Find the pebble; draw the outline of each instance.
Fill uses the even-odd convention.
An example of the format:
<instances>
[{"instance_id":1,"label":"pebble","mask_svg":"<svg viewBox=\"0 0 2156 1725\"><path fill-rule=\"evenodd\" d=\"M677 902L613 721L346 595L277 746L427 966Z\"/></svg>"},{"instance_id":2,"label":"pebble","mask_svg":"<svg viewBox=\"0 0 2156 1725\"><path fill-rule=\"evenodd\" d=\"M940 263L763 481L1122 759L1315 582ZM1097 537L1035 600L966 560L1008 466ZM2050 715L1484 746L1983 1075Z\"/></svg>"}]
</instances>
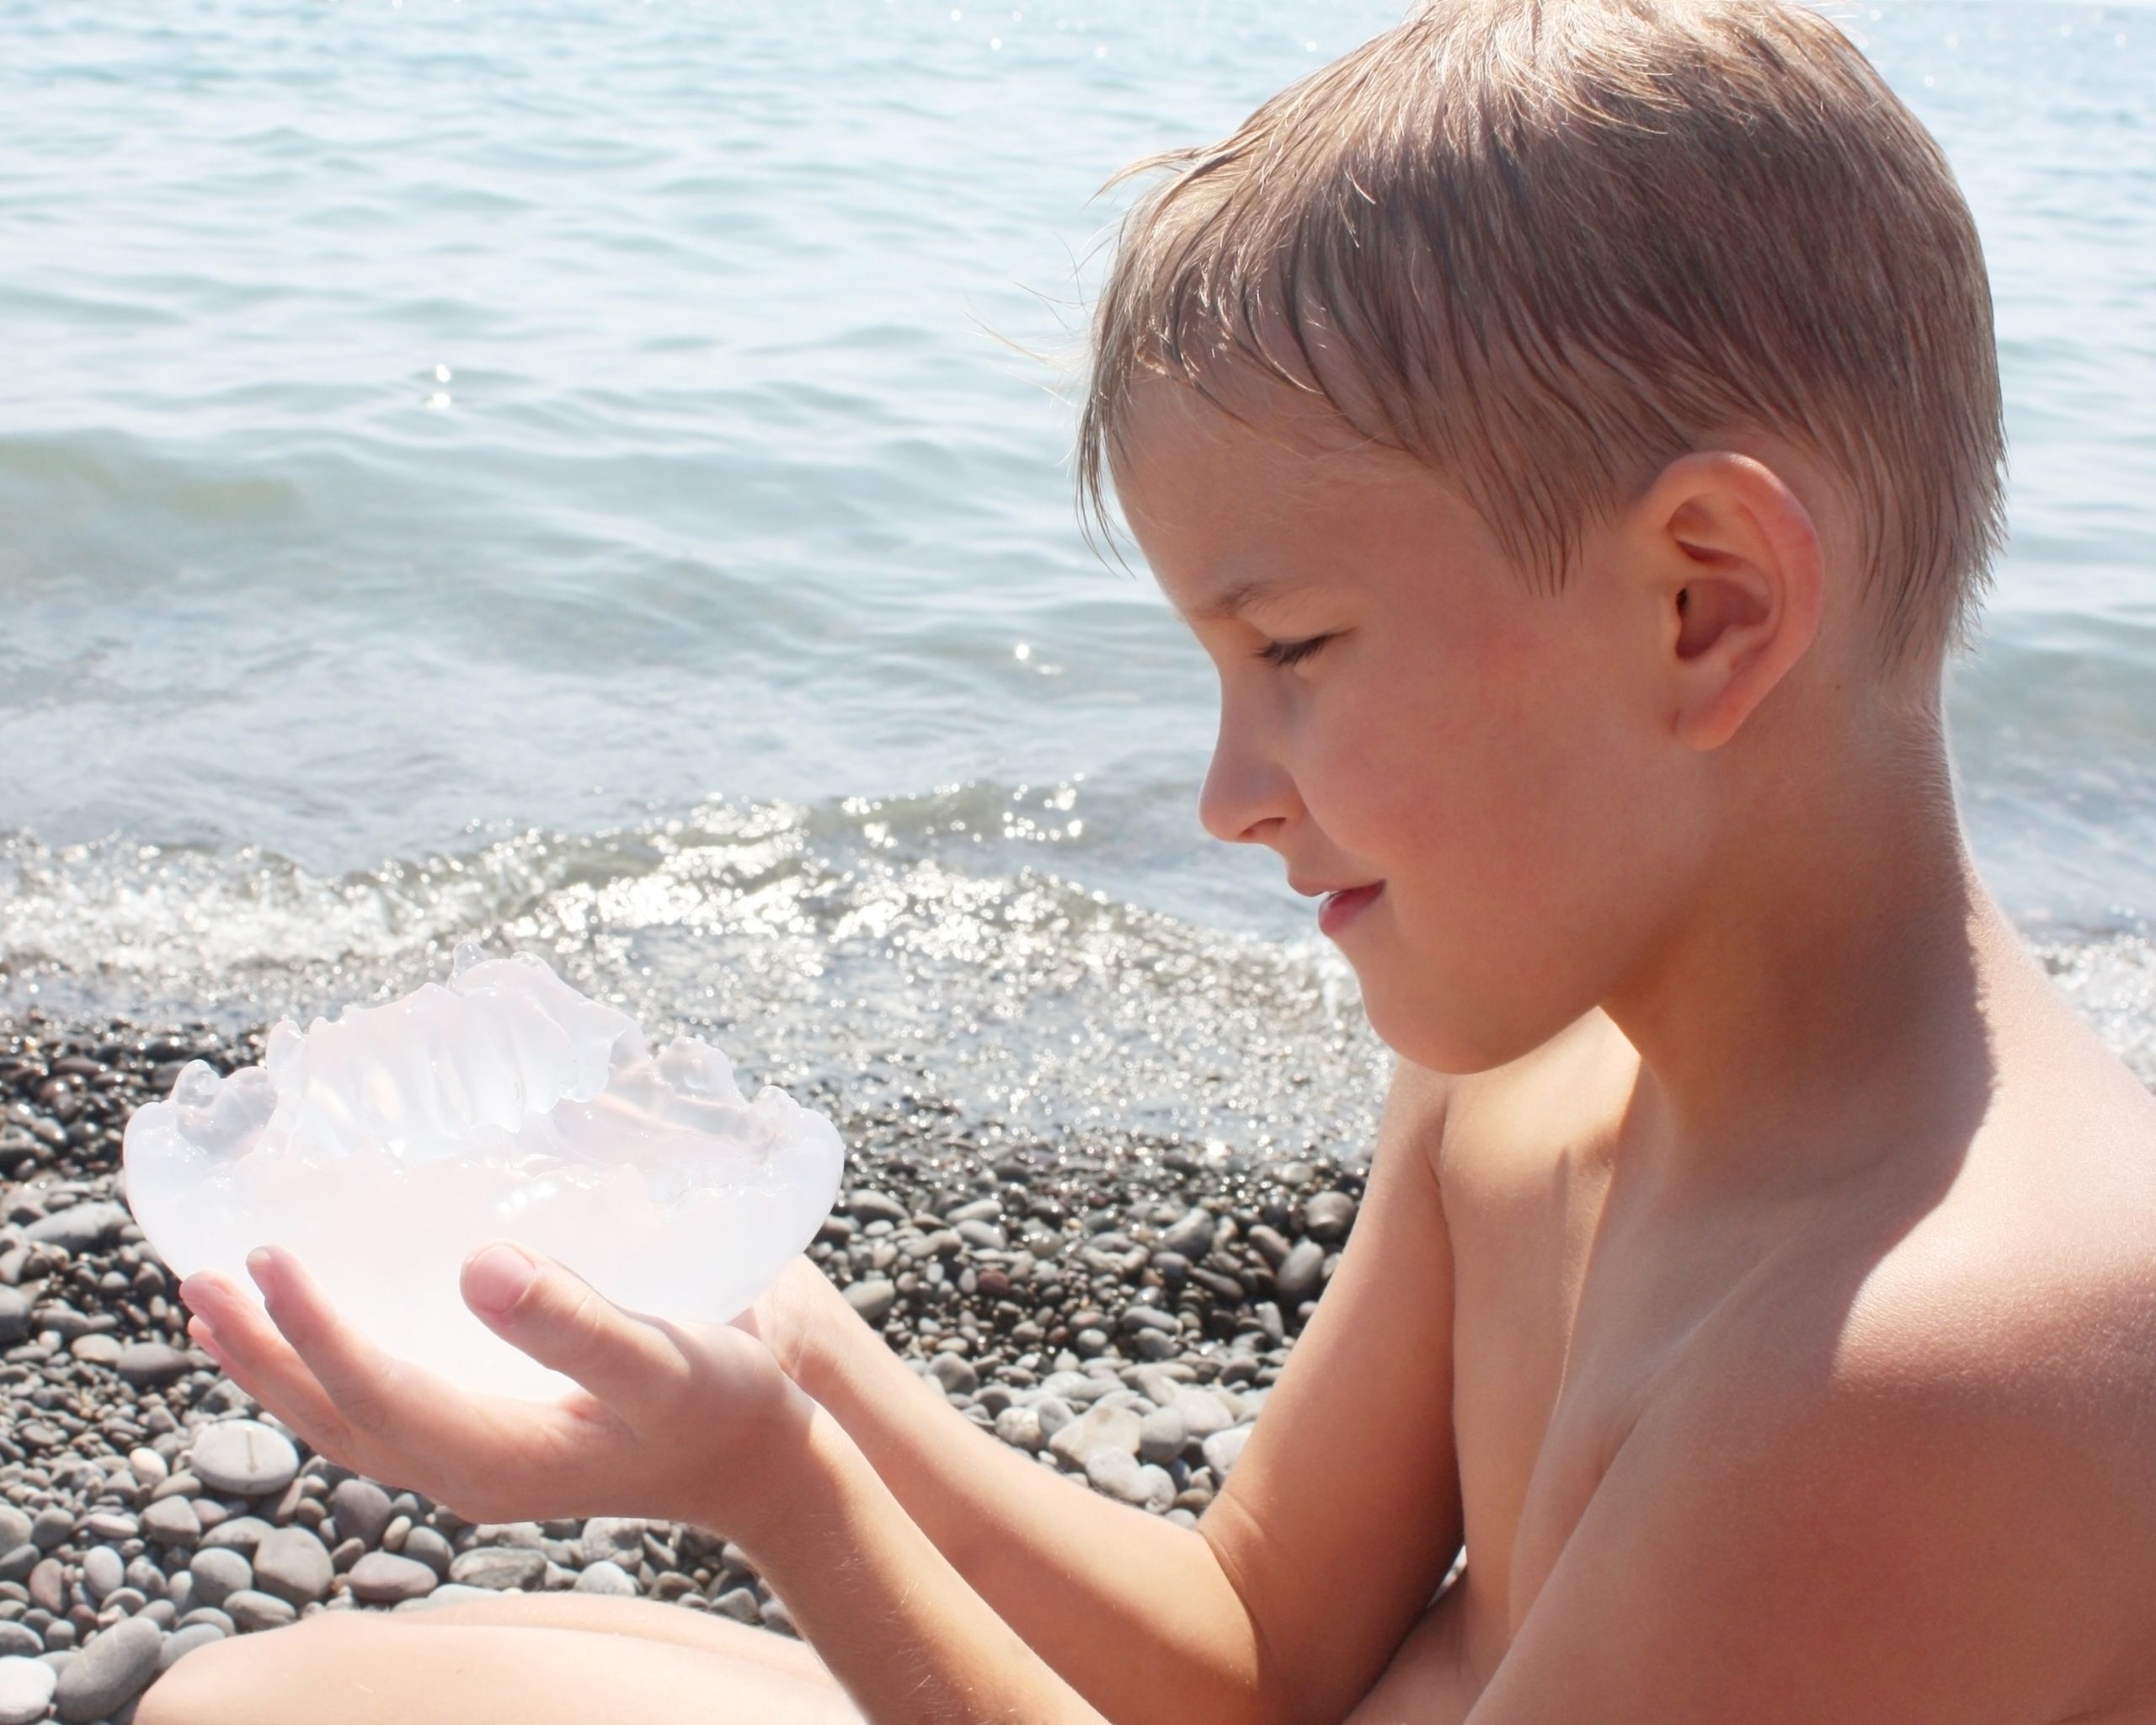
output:
<instances>
[{"instance_id":1,"label":"pebble","mask_svg":"<svg viewBox=\"0 0 2156 1725\"><path fill-rule=\"evenodd\" d=\"M292 1441L267 1425L252 1420L237 1419L205 1425L197 1434L189 1456L188 1469L211 1489L250 1498L282 1491L297 1474L301 1461Z\"/></svg>"},{"instance_id":2,"label":"pebble","mask_svg":"<svg viewBox=\"0 0 2156 1725\"><path fill-rule=\"evenodd\" d=\"M30 1223L23 1231L26 1243L56 1246L70 1253L79 1253L115 1241L121 1230L131 1225L131 1218L124 1206L106 1200L77 1204Z\"/></svg>"},{"instance_id":3,"label":"pebble","mask_svg":"<svg viewBox=\"0 0 2156 1725\"><path fill-rule=\"evenodd\" d=\"M280 1597L296 1607L326 1599L335 1573L330 1553L316 1534L302 1525L275 1528L259 1542L252 1561L257 1589Z\"/></svg>"},{"instance_id":4,"label":"pebble","mask_svg":"<svg viewBox=\"0 0 2156 1725\"><path fill-rule=\"evenodd\" d=\"M426 1564L440 1577L446 1577L454 1556L453 1547L437 1530L422 1525L414 1527L404 1540L400 1554Z\"/></svg>"},{"instance_id":5,"label":"pebble","mask_svg":"<svg viewBox=\"0 0 2156 1725\"><path fill-rule=\"evenodd\" d=\"M169 1478L171 1471L167 1459L157 1450L139 1446L130 1450L126 1458L130 1470L144 1487L153 1488Z\"/></svg>"},{"instance_id":6,"label":"pebble","mask_svg":"<svg viewBox=\"0 0 2156 1725\"><path fill-rule=\"evenodd\" d=\"M488 1599L498 1596L495 1589L460 1583L444 1583L423 1598L404 1602L395 1608L401 1610L424 1610L438 1605L470 1600Z\"/></svg>"},{"instance_id":7,"label":"pebble","mask_svg":"<svg viewBox=\"0 0 2156 1725\"><path fill-rule=\"evenodd\" d=\"M1019 1406L1006 1407L995 1416L995 1436L1007 1445L1032 1452L1038 1452L1045 1443L1038 1408Z\"/></svg>"},{"instance_id":8,"label":"pebble","mask_svg":"<svg viewBox=\"0 0 2156 1725\"><path fill-rule=\"evenodd\" d=\"M76 1518L71 1512L56 1505L49 1505L39 1510L33 1523L30 1538L39 1549L49 1552L67 1541L74 1530Z\"/></svg>"},{"instance_id":9,"label":"pebble","mask_svg":"<svg viewBox=\"0 0 2156 1725\"><path fill-rule=\"evenodd\" d=\"M0 1552L5 1552L31 1541L33 1525L31 1518L13 1504L0 1503Z\"/></svg>"},{"instance_id":10,"label":"pebble","mask_svg":"<svg viewBox=\"0 0 2156 1725\"><path fill-rule=\"evenodd\" d=\"M0 1619L0 1657L34 1657L43 1650L42 1638L37 1632L17 1621Z\"/></svg>"},{"instance_id":11,"label":"pebble","mask_svg":"<svg viewBox=\"0 0 2156 1725\"><path fill-rule=\"evenodd\" d=\"M391 1496L373 1481L357 1477L340 1482L330 1493L331 1509L341 1534L359 1538L367 1548L376 1547L394 1514Z\"/></svg>"},{"instance_id":12,"label":"pebble","mask_svg":"<svg viewBox=\"0 0 2156 1725\"><path fill-rule=\"evenodd\" d=\"M1217 1479L1225 1480L1239 1456L1254 1426L1246 1424L1226 1429L1205 1439L1202 1447L1206 1465L1210 1467Z\"/></svg>"},{"instance_id":13,"label":"pebble","mask_svg":"<svg viewBox=\"0 0 2156 1725\"><path fill-rule=\"evenodd\" d=\"M231 1595L253 1587L253 1569L248 1558L235 1549L213 1546L197 1551L188 1567L194 1581L194 1600L203 1606L221 1607Z\"/></svg>"},{"instance_id":14,"label":"pebble","mask_svg":"<svg viewBox=\"0 0 2156 1725\"><path fill-rule=\"evenodd\" d=\"M118 1552L110 1546L100 1545L93 1547L85 1554L83 1562L83 1583L93 1601L101 1603L106 1596L121 1587L124 1581L124 1563Z\"/></svg>"},{"instance_id":15,"label":"pebble","mask_svg":"<svg viewBox=\"0 0 2156 1725\"><path fill-rule=\"evenodd\" d=\"M205 1549L233 1549L250 1557L263 1539L274 1530L271 1523L254 1515L238 1515L220 1521L210 1527L202 1542ZM210 1519L206 1511L211 1505L198 1504L196 1512L207 1525Z\"/></svg>"},{"instance_id":16,"label":"pebble","mask_svg":"<svg viewBox=\"0 0 2156 1725\"><path fill-rule=\"evenodd\" d=\"M1095 1452L1115 1450L1134 1459L1139 1450L1142 1422L1140 1417L1128 1407L1095 1407L1059 1429L1048 1440L1050 1451L1069 1466L1080 1469L1086 1467Z\"/></svg>"},{"instance_id":17,"label":"pebble","mask_svg":"<svg viewBox=\"0 0 2156 1725\"><path fill-rule=\"evenodd\" d=\"M574 1591L606 1595L627 1597L639 1594L640 1589L635 1578L619 1565L609 1560L602 1560L584 1567L574 1583Z\"/></svg>"},{"instance_id":18,"label":"pebble","mask_svg":"<svg viewBox=\"0 0 2156 1725\"><path fill-rule=\"evenodd\" d=\"M286 1599L266 1592L248 1589L233 1593L224 1600L222 1608L239 1632L244 1633L284 1626L296 1621L298 1613L295 1606Z\"/></svg>"},{"instance_id":19,"label":"pebble","mask_svg":"<svg viewBox=\"0 0 2156 1725\"><path fill-rule=\"evenodd\" d=\"M632 1518L595 1517L586 1520L576 1549L579 1562L587 1566L607 1560L622 1562L632 1570L642 1560L646 1524L643 1519Z\"/></svg>"},{"instance_id":20,"label":"pebble","mask_svg":"<svg viewBox=\"0 0 2156 1725\"><path fill-rule=\"evenodd\" d=\"M456 1556L450 1566L449 1578L454 1583L499 1591L527 1589L538 1583L545 1573L547 1561L543 1552L526 1548L500 1546L473 1548Z\"/></svg>"},{"instance_id":21,"label":"pebble","mask_svg":"<svg viewBox=\"0 0 2156 1725\"><path fill-rule=\"evenodd\" d=\"M1218 1224L1210 1211L1201 1206L1193 1207L1159 1236L1158 1249L1172 1252L1194 1263L1210 1251Z\"/></svg>"},{"instance_id":22,"label":"pebble","mask_svg":"<svg viewBox=\"0 0 2156 1725\"><path fill-rule=\"evenodd\" d=\"M845 1289L844 1295L854 1310L872 1327L879 1327L885 1322L896 1302L898 1293L895 1283L885 1279L871 1279L852 1284Z\"/></svg>"},{"instance_id":23,"label":"pebble","mask_svg":"<svg viewBox=\"0 0 2156 1725\"><path fill-rule=\"evenodd\" d=\"M1314 1195L1304 1205L1304 1231L1311 1239L1323 1244L1335 1244L1347 1237L1358 1210L1356 1200L1346 1193L1329 1189Z\"/></svg>"},{"instance_id":24,"label":"pebble","mask_svg":"<svg viewBox=\"0 0 2156 1725\"><path fill-rule=\"evenodd\" d=\"M118 1361L123 1351L123 1344L110 1333L97 1332L78 1336L69 1343L69 1353L76 1359L88 1364L109 1367Z\"/></svg>"},{"instance_id":25,"label":"pebble","mask_svg":"<svg viewBox=\"0 0 2156 1725\"><path fill-rule=\"evenodd\" d=\"M435 1590L441 1579L432 1567L409 1557L374 1551L360 1557L347 1573L353 1596L368 1604L394 1604L424 1597Z\"/></svg>"},{"instance_id":26,"label":"pebble","mask_svg":"<svg viewBox=\"0 0 2156 1725\"><path fill-rule=\"evenodd\" d=\"M195 1362L189 1354L165 1343L155 1342L136 1342L119 1350L112 1363L115 1370L123 1381L137 1389L168 1383L184 1375L194 1368Z\"/></svg>"},{"instance_id":27,"label":"pebble","mask_svg":"<svg viewBox=\"0 0 2156 1725\"><path fill-rule=\"evenodd\" d=\"M126 1618L95 1636L60 1674L53 1700L57 1718L72 1725L106 1719L135 1698L156 1676L164 1635L154 1624Z\"/></svg>"},{"instance_id":28,"label":"pebble","mask_svg":"<svg viewBox=\"0 0 2156 1725\"><path fill-rule=\"evenodd\" d=\"M1315 1292L1325 1257L1324 1248L1314 1240L1306 1238L1297 1241L1275 1274L1279 1303L1291 1310Z\"/></svg>"},{"instance_id":29,"label":"pebble","mask_svg":"<svg viewBox=\"0 0 2156 1725\"><path fill-rule=\"evenodd\" d=\"M159 1654L159 1673L169 1669L189 1653L203 1646L227 1638L225 1632L213 1624L203 1621L176 1631L166 1637Z\"/></svg>"},{"instance_id":30,"label":"pebble","mask_svg":"<svg viewBox=\"0 0 2156 1725\"><path fill-rule=\"evenodd\" d=\"M1173 1405L1157 1408L1142 1416L1139 1430L1138 1455L1144 1462L1166 1464L1178 1458L1189 1436L1182 1414Z\"/></svg>"},{"instance_id":31,"label":"pebble","mask_svg":"<svg viewBox=\"0 0 2156 1725\"><path fill-rule=\"evenodd\" d=\"M929 1362L924 1375L936 1381L948 1397L972 1396L979 1386L979 1371L970 1362L957 1354L944 1352L935 1354Z\"/></svg>"},{"instance_id":32,"label":"pebble","mask_svg":"<svg viewBox=\"0 0 2156 1725\"><path fill-rule=\"evenodd\" d=\"M0 1658L0 1725L31 1725L45 1717L58 1681L58 1674L47 1664L34 1658L13 1655Z\"/></svg>"},{"instance_id":33,"label":"pebble","mask_svg":"<svg viewBox=\"0 0 2156 1725\"><path fill-rule=\"evenodd\" d=\"M161 1545L191 1545L201 1537L203 1531L195 1504L189 1498L178 1495L151 1502L140 1518L141 1534Z\"/></svg>"},{"instance_id":34,"label":"pebble","mask_svg":"<svg viewBox=\"0 0 2156 1725\"><path fill-rule=\"evenodd\" d=\"M14 1287L0 1284L0 1344L13 1345L24 1340L29 1333L31 1309L29 1301Z\"/></svg>"},{"instance_id":35,"label":"pebble","mask_svg":"<svg viewBox=\"0 0 2156 1725\"><path fill-rule=\"evenodd\" d=\"M33 1603L56 1616L64 1611L66 1581L64 1567L57 1559L48 1557L40 1561L30 1571L26 1587Z\"/></svg>"}]
</instances>

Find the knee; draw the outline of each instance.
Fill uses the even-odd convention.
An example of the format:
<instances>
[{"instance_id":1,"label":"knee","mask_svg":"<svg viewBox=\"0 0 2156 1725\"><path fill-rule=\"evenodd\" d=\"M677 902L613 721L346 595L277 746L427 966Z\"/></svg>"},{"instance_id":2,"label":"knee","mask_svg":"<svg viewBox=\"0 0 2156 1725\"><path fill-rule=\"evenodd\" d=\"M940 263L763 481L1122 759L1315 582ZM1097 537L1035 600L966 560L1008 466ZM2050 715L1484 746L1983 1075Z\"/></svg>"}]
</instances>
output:
<instances>
[{"instance_id":1,"label":"knee","mask_svg":"<svg viewBox=\"0 0 2156 1725\"><path fill-rule=\"evenodd\" d=\"M288 1639L303 1632L296 1626L214 1641L193 1650L154 1681L139 1699L133 1725L239 1725L243 1720L271 1725L272 1710L266 1705L275 1694L274 1668L282 1664L290 1652ZM316 1633L311 1625L305 1632L312 1638Z\"/></svg>"}]
</instances>

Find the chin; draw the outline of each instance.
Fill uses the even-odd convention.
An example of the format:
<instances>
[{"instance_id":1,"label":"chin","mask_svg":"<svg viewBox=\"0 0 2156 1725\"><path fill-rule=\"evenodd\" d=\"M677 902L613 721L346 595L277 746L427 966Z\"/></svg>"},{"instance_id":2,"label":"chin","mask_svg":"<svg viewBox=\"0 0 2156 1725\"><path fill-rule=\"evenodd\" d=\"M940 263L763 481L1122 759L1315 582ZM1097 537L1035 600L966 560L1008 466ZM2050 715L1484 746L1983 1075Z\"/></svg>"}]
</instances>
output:
<instances>
[{"instance_id":1,"label":"chin","mask_svg":"<svg viewBox=\"0 0 2156 1725\"><path fill-rule=\"evenodd\" d=\"M1385 990L1365 980L1363 991L1366 1014L1379 1038L1406 1061L1435 1073L1464 1076L1490 1071L1517 1060L1550 1039L1579 1016L1577 1012L1544 1013L1522 1010L1522 1001L1478 1001L1464 988L1435 998L1428 988L1412 992Z\"/></svg>"}]
</instances>

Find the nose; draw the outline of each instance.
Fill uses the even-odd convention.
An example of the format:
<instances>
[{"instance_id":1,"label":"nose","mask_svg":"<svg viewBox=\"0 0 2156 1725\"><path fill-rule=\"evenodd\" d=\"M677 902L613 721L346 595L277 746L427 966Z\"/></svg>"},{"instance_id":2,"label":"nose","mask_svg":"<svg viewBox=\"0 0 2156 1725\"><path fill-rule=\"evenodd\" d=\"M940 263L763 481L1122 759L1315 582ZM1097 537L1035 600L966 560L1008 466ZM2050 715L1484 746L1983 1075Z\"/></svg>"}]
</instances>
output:
<instances>
[{"instance_id":1,"label":"nose","mask_svg":"<svg viewBox=\"0 0 2156 1725\"><path fill-rule=\"evenodd\" d=\"M1230 843L1270 843L1288 827L1301 807L1291 777L1273 754L1224 707L1219 730L1199 799L1199 820L1212 837Z\"/></svg>"}]
</instances>

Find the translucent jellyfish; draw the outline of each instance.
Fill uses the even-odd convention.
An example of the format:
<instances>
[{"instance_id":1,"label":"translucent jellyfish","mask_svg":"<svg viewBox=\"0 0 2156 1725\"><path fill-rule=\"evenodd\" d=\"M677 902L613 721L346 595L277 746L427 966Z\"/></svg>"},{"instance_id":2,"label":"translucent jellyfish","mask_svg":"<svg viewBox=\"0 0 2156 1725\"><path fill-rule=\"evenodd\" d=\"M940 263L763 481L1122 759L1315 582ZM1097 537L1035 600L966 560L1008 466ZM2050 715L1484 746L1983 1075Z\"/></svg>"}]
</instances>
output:
<instances>
[{"instance_id":1,"label":"translucent jellyfish","mask_svg":"<svg viewBox=\"0 0 2156 1725\"><path fill-rule=\"evenodd\" d=\"M632 1018L579 993L536 956L490 960L470 943L459 949L447 986L429 982L397 1001L315 1020L304 1034L288 1019L271 1031L264 1063L222 1076L200 1060L182 1070L168 1099L138 1109L124 1135L126 1197L150 1243L178 1275L219 1268L251 1292L245 1255L262 1244L291 1248L308 1267L340 1311L382 1346L474 1390L544 1399L569 1383L493 1335L462 1303L461 1263L482 1242L507 1236L558 1258L625 1309L680 1320L728 1321L746 1307L813 1237L837 1194L845 1153L832 1123L770 1086L746 1099L723 1053L696 1039L679 1037L654 1055Z\"/></svg>"}]
</instances>

